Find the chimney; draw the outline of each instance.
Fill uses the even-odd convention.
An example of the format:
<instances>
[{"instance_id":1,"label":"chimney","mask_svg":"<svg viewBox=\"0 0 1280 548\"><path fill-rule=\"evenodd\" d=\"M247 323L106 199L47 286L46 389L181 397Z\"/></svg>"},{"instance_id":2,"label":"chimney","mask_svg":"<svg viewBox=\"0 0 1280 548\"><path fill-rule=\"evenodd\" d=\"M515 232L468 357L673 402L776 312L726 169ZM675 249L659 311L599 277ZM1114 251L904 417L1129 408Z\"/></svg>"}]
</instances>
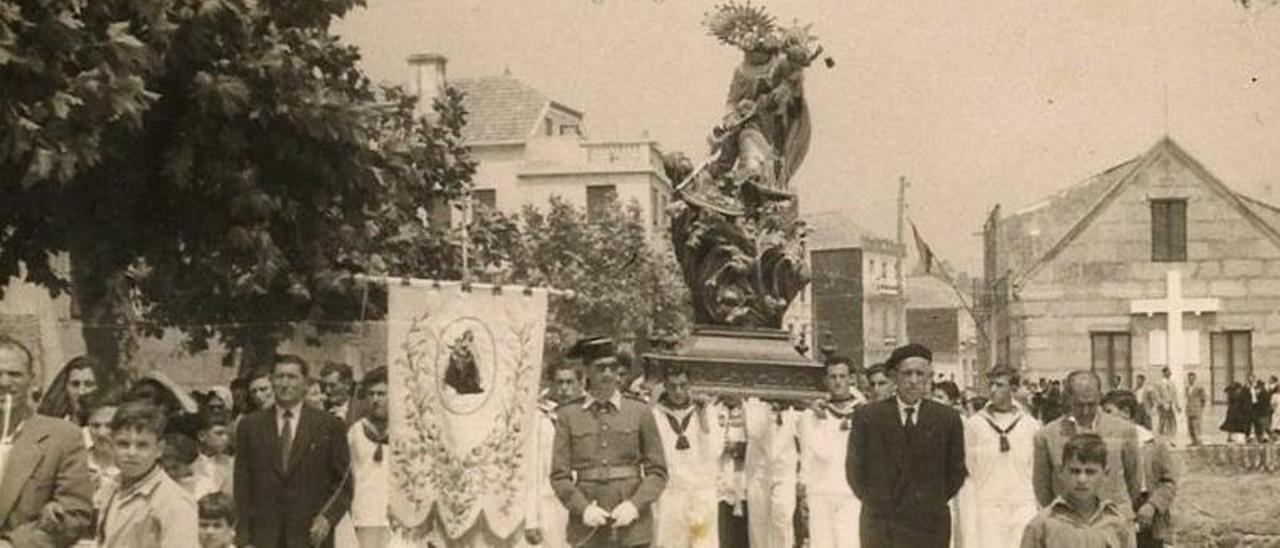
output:
<instances>
[{"instance_id":1,"label":"chimney","mask_svg":"<svg viewBox=\"0 0 1280 548\"><path fill-rule=\"evenodd\" d=\"M422 53L409 56L407 61L411 68L412 73L410 85L410 91L416 95L418 99L415 111L418 115L432 115L434 111L432 106L433 102L445 85L446 81L446 70L447 58L443 55L431 53Z\"/></svg>"}]
</instances>

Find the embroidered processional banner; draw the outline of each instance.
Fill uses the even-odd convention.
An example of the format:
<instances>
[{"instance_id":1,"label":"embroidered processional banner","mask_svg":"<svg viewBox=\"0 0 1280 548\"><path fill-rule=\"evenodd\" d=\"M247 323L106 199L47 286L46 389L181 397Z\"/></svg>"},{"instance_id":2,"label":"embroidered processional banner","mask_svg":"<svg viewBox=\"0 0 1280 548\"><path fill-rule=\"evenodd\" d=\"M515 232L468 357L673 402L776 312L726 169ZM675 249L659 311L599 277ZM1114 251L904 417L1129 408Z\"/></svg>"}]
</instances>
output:
<instances>
[{"instance_id":1,"label":"embroidered processional banner","mask_svg":"<svg viewBox=\"0 0 1280 548\"><path fill-rule=\"evenodd\" d=\"M537 411L536 402L546 323L546 290L463 290L460 284L443 282L435 286L388 284L388 344L391 447L389 513L396 544L420 545L427 537L447 539L475 538L508 539L521 533L525 494L530 488L526 452Z\"/></svg>"}]
</instances>

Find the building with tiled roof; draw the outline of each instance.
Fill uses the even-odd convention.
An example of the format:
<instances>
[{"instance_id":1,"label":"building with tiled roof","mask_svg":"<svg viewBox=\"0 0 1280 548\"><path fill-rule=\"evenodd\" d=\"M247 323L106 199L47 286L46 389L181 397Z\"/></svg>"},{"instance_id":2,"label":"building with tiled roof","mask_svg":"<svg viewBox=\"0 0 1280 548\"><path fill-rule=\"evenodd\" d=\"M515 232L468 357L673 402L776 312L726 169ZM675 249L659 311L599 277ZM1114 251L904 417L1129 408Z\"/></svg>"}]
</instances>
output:
<instances>
[{"instance_id":1,"label":"building with tiled roof","mask_svg":"<svg viewBox=\"0 0 1280 548\"><path fill-rule=\"evenodd\" d=\"M1167 366L1181 383L1179 370L1194 373L1216 403L1224 403L1224 389L1231 383L1280 373L1280 227L1280 209L1231 189L1167 136L1142 154L1033 205L1003 216L997 207L984 229L985 296L983 309L989 313L988 332L994 335L987 362L1001 362L1024 368L1031 376L1059 378L1072 369L1093 368L1107 384L1129 387L1138 374L1156 380Z\"/></svg>"},{"instance_id":2,"label":"building with tiled roof","mask_svg":"<svg viewBox=\"0 0 1280 548\"><path fill-rule=\"evenodd\" d=\"M832 345L836 353L847 356L863 366L884 359L905 337L904 299L899 283L896 262L900 247L894 240L877 235L856 223L849 211L825 211L802 215L809 231L805 243L814 279L790 306L783 320L783 327L791 332L798 346L807 349L810 356L820 356L823 345Z\"/></svg>"},{"instance_id":3,"label":"building with tiled roof","mask_svg":"<svg viewBox=\"0 0 1280 548\"><path fill-rule=\"evenodd\" d=\"M450 80L445 77L445 59L437 54L412 55L408 60L414 70L420 105L427 105L432 94L421 94L447 84L463 92L468 121L462 133L478 166L474 180L473 203L508 213L517 213L526 206L544 208L552 196L559 196L589 213L613 199L625 204L636 203L654 241L659 242L667 224L665 211L672 194L672 182L667 180L658 143L645 138L628 141L591 141L587 136L583 113L551 98L510 74ZM438 211L432 217L439 222L447 218Z\"/></svg>"},{"instance_id":4,"label":"building with tiled roof","mask_svg":"<svg viewBox=\"0 0 1280 548\"><path fill-rule=\"evenodd\" d=\"M463 137L474 146L521 143L544 132L549 122L556 135L579 135L583 116L580 112L550 100L537 90L508 75L451 80L447 83L465 94L465 102L468 113L467 125L463 129Z\"/></svg>"}]
</instances>

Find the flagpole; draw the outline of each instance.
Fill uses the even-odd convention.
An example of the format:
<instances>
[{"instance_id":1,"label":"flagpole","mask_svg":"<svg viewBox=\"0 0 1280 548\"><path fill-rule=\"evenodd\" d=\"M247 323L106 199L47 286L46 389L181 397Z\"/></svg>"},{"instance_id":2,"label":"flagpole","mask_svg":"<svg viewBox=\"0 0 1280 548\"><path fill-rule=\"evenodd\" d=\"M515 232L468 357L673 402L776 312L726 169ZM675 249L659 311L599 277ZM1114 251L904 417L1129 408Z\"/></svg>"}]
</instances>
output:
<instances>
[{"instance_id":1,"label":"flagpole","mask_svg":"<svg viewBox=\"0 0 1280 548\"><path fill-rule=\"evenodd\" d=\"M906 306L907 296L905 284L904 261L906 250L904 238L906 201L905 195L908 184L905 175L900 175L897 206L897 243L898 247L895 268L897 273L899 298L902 303L902 309L898 315L895 338L900 341L905 342L906 336Z\"/></svg>"}]
</instances>

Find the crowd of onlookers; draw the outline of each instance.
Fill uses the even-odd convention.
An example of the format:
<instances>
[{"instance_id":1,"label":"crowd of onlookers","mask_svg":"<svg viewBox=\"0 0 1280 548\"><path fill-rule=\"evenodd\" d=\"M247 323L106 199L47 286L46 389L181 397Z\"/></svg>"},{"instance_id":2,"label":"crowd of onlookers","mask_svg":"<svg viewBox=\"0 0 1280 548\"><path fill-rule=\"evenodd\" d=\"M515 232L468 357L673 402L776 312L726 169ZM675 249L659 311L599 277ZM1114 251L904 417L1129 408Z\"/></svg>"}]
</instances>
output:
<instances>
[{"instance_id":1,"label":"crowd of onlookers","mask_svg":"<svg viewBox=\"0 0 1280 548\"><path fill-rule=\"evenodd\" d=\"M1280 442L1280 414L1275 413L1276 408L1280 408L1280 382L1275 375L1270 376L1266 383L1250 375L1245 383L1232 382L1225 389L1227 404L1227 415L1220 429L1228 434L1228 443L1248 442L1255 443Z\"/></svg>"},{"instance_id":2,"label":"crowd of onlookers","mask_svg":"<svg viewBox=\"0 0 1280 548\"><path fill-rule=\"evenodd\" d=\"M282 356L270 368L222 387L188 391L156 371L131 380L87 355L69 361L42 393L32 390L34 374L30 353L16 341L0 335L0 391L9 394L4 444L0 446L0 466L4 466L8 446L17 447L28 425L77 426L84 451L69 452L48 501L39 503L35 527L46 534L101 546L178 548L199 546L213 548L253 544L254 530L236 521L247 513L261 512L236 496L238 489L256 489L277 480L280 492L308 492L283 477L298 474L298 483L326 486L312 503L287 494L278 500L280 506L323 507L328 519L303 528L316 546L384 546L386 542L387 406L387 368L369 370L357 384L351 365L327 362L315 377L301 358ZM255 444L285 454L276 478L270 471L235 466L240 454L267 453ZM253 416L270 423L278 402L286 403L285 428L253 437L237 433ZM313 481L306 475L318 473L309 462L330 437L341 443L328 454L331 481ZM0 525L0 546L17 545L13 523ZM279 540L290 534L284 524L275 524ZM24 487L0 485L0 496ZM86 495L89 509L80 509L80 495ZM30 420L26 408L45 418ZM302 456L289 460L289 447ZM7 374L23 382L4 382ZM80 476L87 476L87 485L80 485Z\"/></svg>"}]
</instances>

